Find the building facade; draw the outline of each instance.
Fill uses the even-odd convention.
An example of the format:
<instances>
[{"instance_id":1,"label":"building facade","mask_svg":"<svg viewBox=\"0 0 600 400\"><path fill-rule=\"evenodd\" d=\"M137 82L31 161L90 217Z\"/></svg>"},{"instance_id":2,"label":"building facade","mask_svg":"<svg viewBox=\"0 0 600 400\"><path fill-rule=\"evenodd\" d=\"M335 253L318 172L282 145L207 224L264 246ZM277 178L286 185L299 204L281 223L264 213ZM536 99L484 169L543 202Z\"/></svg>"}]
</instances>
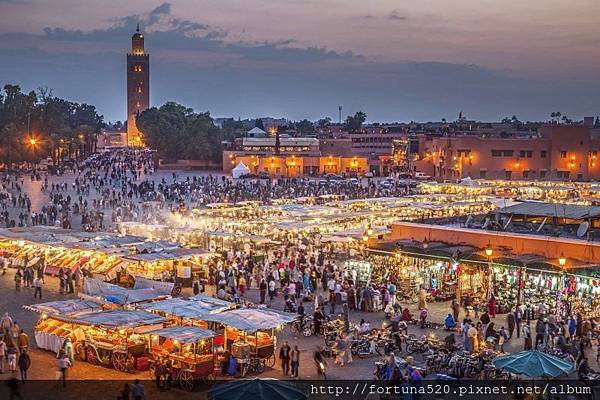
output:
<instances>
[{"instance_id":1,"label":"building facade","mask_svg":"<svg viewBox=\"0 0 600 400\"><path fill-rule=\"evenodd\" d=\"M362 175L369 171L368 158L349 155L323 154L320 148L320 140L315 138L295 138L282 136L278 139L274 137L247 137L239 139L228 149L223 152L223 171L228 174L238 163L244 163L250 170L254 174L266 173L272 176L294 177L301 176L315 176L323 174L331 174Z\"/></svg>"},{"instance_id":2,"label":"building facade","mask_svg":"<svg viewBox=\"0 0 600 400\"><path fill-rule=\"evenodd\" d=\"M143 143L143 139L139 130L136 124L136 117L142 112L149 108L150 102L150 87L149 54L145 52L144 41L144 37L139 28L139 23L136 32L132 37L132 44L131 53L127 53L127 141L129 145L136 146L141 146Z\"/></svg>"},{"instance_id":3,"label":"building facade","mask_svg":"<svg viewBox=\"0 0 600 400\"><path fill-rule=\"evenodd\" d=\"M468 135L460 136L440 136L418 135L418 151L411 162L413 170L422 172L439 180L453 180L469 177L476 179L552 180L576 180L583 181L600 179L600 162L597 158L600 150L600 140L592 136L591 126L583 124L579 125L548 124L540 127L537 133L533 133L528 137L509 137Z\"/></svg>"},{"instance_id":4,"label":"building facade","mask_svg":"<svg viewBox=\"0 0 600 400\"><path fill-rule=\"evenodd\" d=\"M404 163L404 158L407 153L408 137L408 131L402 126L366 126L354 131L346 131L342 125L333 125L324 128L319 131L320 144L322 155L357 156L368 160L370 171L377 175L387 176L395 167L400 166Z\"/></svg>"}]
</instances>

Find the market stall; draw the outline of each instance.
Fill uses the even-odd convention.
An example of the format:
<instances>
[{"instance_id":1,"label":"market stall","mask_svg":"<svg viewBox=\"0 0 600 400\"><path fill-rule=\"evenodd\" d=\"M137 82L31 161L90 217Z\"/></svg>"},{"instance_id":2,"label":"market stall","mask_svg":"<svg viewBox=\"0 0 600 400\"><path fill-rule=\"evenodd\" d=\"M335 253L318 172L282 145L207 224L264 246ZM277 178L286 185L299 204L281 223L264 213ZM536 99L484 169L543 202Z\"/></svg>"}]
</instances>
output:
<instances>
[{"instance_id":1,"label":"market stall","mask_svg":"<svg viewBox=\"0 0 600 400\"><path fill-rule=\"evenodd\" d=\"M154 371L157 364L169 364L173 373L173 377L182 389L189 391L193 390L195 382L199 380L214 380L215 358L212 340L216 335L213 331L193 326L172 326L148 332L150 353L150 367L151 377L154 378Z\"/></svg>"},{"instance_id":2,"label":"market stall","mask_svg":"<svg viewBox=\"0 0 600 400\"><path fill-rule=\"evenodd\" d=\"M66 338L72 336L77 328L77 324L70 323L56 318L61 318L61 316L74 316L88 312L96 312L102 310L102 306L96 302L80 299L57 301L24 306L25 309L36 312L40 314L40 319L37 324L34 331L34 336L37 347L43 349L51 351L58 354L61 349L63 349Z\"/></svg>"},{"instance_id":3,"label":"market stall","mask_svg":"<svg viewBox=\"0 0 600 400\"><path fill-rule=\"evenodd\" d=\"M210 314L204 317L206 321L218 323L224 326L225 348L231 352L241 366L242 376L255 365L259 369L265 366L272 367L275 362L276 337L275 332L282 329L287 324L295 320L295 316L262 309L245 308L226 311L216 314Z\"/></svg>"},{"instance_id":4,"label":"market stall","mask_svg":"<svg viewBox=\"0 0 600 400\"><path fill-rule=\"evenodd\" d=\"M98 311L97 304L95 309L89 308L86 312L76 311L64 314L43 314L35 328L35 337L39 347L56 352L63 349L65 340L69 338L73 344L73 351L78 359L94 364L109 366L121 371L127 371L137 366L138 359L147 353L146 341L143 335L147 331L161 328L166 321L163 317L143 311L120 310ZM47 304L38 309L48 309Z\"/></svg>"}]
</instances>

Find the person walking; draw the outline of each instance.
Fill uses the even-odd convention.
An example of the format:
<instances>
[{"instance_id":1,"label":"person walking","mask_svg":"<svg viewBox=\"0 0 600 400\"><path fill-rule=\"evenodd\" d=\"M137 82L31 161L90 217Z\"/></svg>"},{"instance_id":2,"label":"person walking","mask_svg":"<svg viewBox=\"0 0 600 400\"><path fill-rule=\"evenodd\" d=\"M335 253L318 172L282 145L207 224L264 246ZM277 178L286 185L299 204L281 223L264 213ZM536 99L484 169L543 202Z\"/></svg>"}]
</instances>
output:
<instances>
[{"instance_id":1,"label":"person walking","mask_svg":"<svg viewBox=\"0 0 600 400\"><path fill-rule=\"evenodd\" d=\"M516 323L515 322L515 314L510 312L507 315L508 336L508 339L511 339L515 328Z\"/></svg>"},{"instance_id":2,"label":"person walking","mask_svg":"<svg viewBox=\"0 0 600 400\"><path fill-rule=\"evenodd\" d=\"M294 378L298 379L299 364L300 356L300 352L297 345L295 345L293 350L291 352L291 376Z\"/></svg>"},{"instance_id":3,"label":"person walking","mask_svg":"<svg viewBox=\"0 0 600 400\"><path fill-rule=\"evenodd\" d=\"M18 337L18 346L20 351L24 351L28 350L29 341L29 337L28 336L24 331L22 328Z\"/></svg>"},{"instance_id":4,"label":"person walking","mask_svg":"<svg viewBox=\"0 0 600 400\"><path fill-rule=\"evenodd\" d=\"M458 322L459 321L459 317L460 307L458 303L454 298L451 305L452 313L452 314L454 318L454 321Z\"/></svg>"},{"instance_id":5,"label":"person walking","mask_svg":"<svg viewBox=\"0 0 600 400\"><path fill-rule=\"evenodd\" d=\"M4 336L0 334L0 374L4 374L4 366L7 349L6 343L4 341Z\"/></svg>"},{"instance_id":6,"label":"person walking","mask_svg":"<svg viewBox=\"0 0 600 400\"><path fill-rule=\"evenodd\" d=\"M41 278L39 276L35 278L34 283L34 298L36 298L39 296L40 301L42 298L42 286L43 282Z\"/></svg>"},{"instance_id":7,"label":"person walking","mask_svg":"<svg viewBox=\"0 0 600 400\"><path fill-rule=\"evenodd\" d=\"M67 355L61 350L59 354L58 360L57 363L63 387L66 387L66 382L67 370L71 365L70 361Z\"/></svg>"},{"instance_id":8,"label":"person walking","mask_svg":"<svg viewBox=\"0 0 600 400\"><path fill-rule=\"evenodd\" d=\"M291 348L287 341L284 341L284 343L279 352L279 358L281 362L282 370L284 375L288 375L289 373L290 362L291 352Z\"/></svg>"},{"instance_id":9,"label":"person walking","mask_svg":"<svg viewBox=\"0 0 600 400\"><path fill-rule=\"evenodd\" d=\"M16 372L17 366L17 358L18 350L16 346L11 342L10 341L7 351L8 368L11 373L12 373Z\"/></svg>"},{"instance_id":10,"label":"person walking","mask_svg":"<svg viewBox=\"0 0 600 400\"><path fill-rule=\"evenodd\" d=\"M546 331L546 326L545 321L540 320L542 319L538 319L536 323L535 329L536 333L535 348L537 349L539 343L544 344L544 339Z\"/></svg>"},{"instance_id":11,"label":"person walking","mask_svg":"<svg viewBox=\"0 0 600 400\"><path fill-rule=\"evenodd\" d=\"M264 279L262 279L259 286L260 296L260 304L264 304L265 303L267 287L267 284Z\"/></svg>"},{"instance_id":12,"label":"person walking","mask_svg":"<svg viewBox=\"0 0 600 400\"><path fill-rule=\"evenodd\" d=\"M524 324L523 328L524 344L524 349L525 351L533 349L532 348L532 343L531 330L529 321L528 321Z\"/></svg>"},{"instance_id":13,"label":"person walking","mask_svg":"<svg viewBox=\"0 0 600 400\"><path fill-rule=\"evenodd\" d=\"M131 396L132 394L134 400L143 400L145 397L145 392L143 384L140 383L139 379L135 379L134 383L131 388Z\"/></svg>"},{"instance_id":14,"label":"person walking","mask_svg":"<svg viewBox=\"0 0 600 400\"><path fill-rule=\"evenodd\" d=\"M21 380L23 384L27 379L27 370L30 368L31 364L31 360L26 349L23 349L18 359L18 365L20 372Z\"/></svg>"}]
</instances>

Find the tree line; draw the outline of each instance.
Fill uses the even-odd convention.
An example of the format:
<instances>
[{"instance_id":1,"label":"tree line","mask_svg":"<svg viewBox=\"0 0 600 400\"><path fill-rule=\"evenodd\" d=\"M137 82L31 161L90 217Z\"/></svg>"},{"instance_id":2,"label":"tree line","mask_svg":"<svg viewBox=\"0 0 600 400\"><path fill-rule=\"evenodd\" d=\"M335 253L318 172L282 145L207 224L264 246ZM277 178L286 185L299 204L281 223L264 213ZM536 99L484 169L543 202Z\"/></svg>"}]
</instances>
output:
<instances>
[{"instance_id":1,"label":"tree line","mask_svg":"<svg viewBox=\"0 0 600 400\"><path fill-rule=\"evenodd\" d=\"M29 162L37 162L48 157L52 158L55 165L67 160L85 156L96 150L97 135L104 126L103 116L98 114L95 107L89 104L73 102L54 96L51 89L43 87L25 94L18 85L6 84L0 94L0 162L3 167L18 163Z\"/></svg>"}]
</instances>

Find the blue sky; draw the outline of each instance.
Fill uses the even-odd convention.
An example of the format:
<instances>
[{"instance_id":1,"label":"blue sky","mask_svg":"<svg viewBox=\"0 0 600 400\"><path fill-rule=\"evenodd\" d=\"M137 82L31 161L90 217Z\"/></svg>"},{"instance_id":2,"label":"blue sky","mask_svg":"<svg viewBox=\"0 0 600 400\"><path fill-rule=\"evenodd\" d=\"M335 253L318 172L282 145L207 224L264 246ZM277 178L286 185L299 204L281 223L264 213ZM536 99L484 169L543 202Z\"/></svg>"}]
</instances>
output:
<instances>
[{"instance_id":1,"label":"blue sky","mask_svg":"<svg viewBox=\"0 0 600 400\"><path fill-rule=\"evenodd\" d=\"M52 87L56 95L96 105L109 121L125 118L125 58L136 23L140 22L146 35L148 51L151 55L151 103L156 106L172 99L201 111L208 110L215 116L251 117L262 116L315 119L328 115L336 118L338 104L343 106L345 115L364 109L370 120L395 121L453 119L461 110L470 118L489 120L515 114L525 121L547 119L550 112L559 110L573 118L600 114L600 2L589 0L532 0L525 2L514 0L430 0L426 1L384 0L184 0L172 1L0 0L0 84L18 83L27 91L42 85Z\"/></svg>"}]
</instances>

